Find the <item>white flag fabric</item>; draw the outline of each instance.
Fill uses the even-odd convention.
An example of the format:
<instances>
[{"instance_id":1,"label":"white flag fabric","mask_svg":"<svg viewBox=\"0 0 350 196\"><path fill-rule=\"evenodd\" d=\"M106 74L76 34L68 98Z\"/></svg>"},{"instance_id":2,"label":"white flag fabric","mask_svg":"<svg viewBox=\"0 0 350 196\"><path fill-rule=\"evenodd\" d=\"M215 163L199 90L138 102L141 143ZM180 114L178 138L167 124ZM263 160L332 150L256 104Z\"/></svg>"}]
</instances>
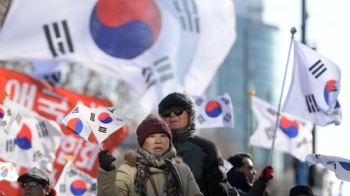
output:
<instances>
[{"instance_id":1,"label":"white flag fabric","mask_svg":"<svg viewBox=\"0 0 350 196\"><path fill-rule=\"evenodd\" d=\"M196 106L196 128L199 129L209 128L224 127L229 127L234 128L234 120L233 109L231 99L228 93L226 93L218 96L198 95L190 95L193 99Z\"/></svg>"},{"instance_id":2,"label":"white flag fabric","mask_svg":"<svg viewBox=\"0 0 350 196\"><path fill-rule=\"evenodd\" d=\"M88 123L83 116L84 111L85 112L87 112L91 109L82 103L78 102L77 104L69 114L62 119L61 118L61 122L76 134L80 136L82 138L87 141L89 141L88 139L92 131L91 128Z\"/></svg>"},{"instance_id":3,"label":"white flag fabric","mask_svg":"<svg viewBox=\"0 0 350 196\"><path fill-rule=\"evenodd\" d=\"M350 181L350 159L335 156L331 156L316 154L310 154L306 156L306 162L307 162L309 166L317 164L320 164L329 170L333 171L338 179L344 180L346 181Z\"/></svg>"},{"instance_id":4,"label":"white flag fabric","mask_svg":"<svg viewBox=\"0 0 350 196\"><path fill-rule=\"evenodd\" d=\"M0 162L0 181L5 180L7 181L16 182L18 177L18 174L15 167L12 163L4 162Z\"/></svg>"},{"instance_id":5,"label":"white flag fabric","mask_svg":"<svg viewBox=\"0 0 350 196\"><path fill-rule=\"evenodd\" d=\"M233 166L230 162L225 159L223 159L223 164L226 170L226 173L230 171L230 170Z\"/></svg>"},{"instance_id":6,"label":"white flag fabric","mask_svg":"<svg viewBox=\"0 0 350 196\"><path fill-rule=\"evenodd\" d=\"M18 111L16 109L7 107L1 104L0 105L0 132L4 132L3 131L7 134L8 134L12 125L12 124L16 118L18 114Z\"/></svg>"},{"instance_id":7,"label":"white flag fabric","mask_svg":"<svg viewBox=\"0 0 350 196\"><path fill-rule=\"evenodd\" d=\"M189 1L175 0L169 1L159 0L129 1L115 0L112 4L105 0L59 0L45 0L27 1L13 0L0 34L0 59L7 60L46 60L78 62L82 65L99 72L124 80L135 96L146 110L154 109L161 99L171 92L187 90L193 94L203 94L209 83L231 48L236 38L234 5L232 0L195 0ZM31 10L35 10L34 14Z\"/></svg>"},{"instance_id":8,"label":"white flag fabric","mask_svg":"<svg viewBox=\"0 0 350 196\"><path fill-rule=\"evenodd\" d=\"M92 130L92 131L96 138L99 143L102 143L107 137L120 128L130 122L131 122L131 119L123 115L117 107L109 107L107 108L95 108L91 109L88 111L83 113L83 117L88 123Z\"/></svg>"},{"instance_id":9,"label":"white flag fabric","mask_svg":"<svg viewBox=\"0 0 350 196\"><path fill-rule=\"evenodd\" d=\"M73 165L72 161L67 161L57 181L56 182L54 189L58 192L58 195L63 196L82 196L80 195L89 196L96 196L96 190L97 180L82 171L78 169Z\"/></svg>"},{"instance_id":10,"label":"white flag fabric","mask_svg":"<svg viewBox=\"0 0 350 196\"><path fill-rule=\"evenodd\" d=\"M295 157L301 161L305 161L306 155L312 153L312 134L313 124L310 122L289 114L285 113L281 113L279 118L278 127L276 131L276 137L275 141L274 148L290 154ZM249 141L250 144L256 146L271 149L273 140L274 130L276 125L277 115L277 108L273 106L267 102L256 97L252 96L251 98L252 102L252 110L258 121L258 127L250 138Z\"/></svg>"},{"instance_id":11,"label":"white flag fabric","mask_svg":"<svg viewBox=\"0 0 350 196\"><path fill-rule=\"evenodd\" d=\"M339 125L342 119L341 112L341 108L337 99L340 89L341 72L339 68L335 63L308 47L299 42L294 41L294 63L292 79L288 94L286 98L282 109L283 111L297 116L310 121L319 126L325 126L334 123L335 125Z\"/></svg>"},{"instance_id":12,"label":"white flag fabric","mask_svg":"<svg viewBox=\"0 0 350 196\"><path fill-rule=\"evenodd\" d=\"M33 70L27 74L29 75L44 81L48 83L52 86L60 86L60 83L61 73L59 69L59 64L56 62L49 60L51 61L34 61L32 62L32 66Z\"/></svg>"},{"instance_id":13,"label":"white flag fabric","mask_svg":"<svg viewBox=\"0 0 350 196\"><path fill-rule=\"evenodd\" d=\"M8 162L11 162L27 168L35 167L47 169L50 169L55 158L55 153L61 142L63 134L59 126L56 122L40 116L34 112L27 109L20 105L8 100L5 100L4 105L19 111L19 116L22 118L17 118L11 127L11 129L8 135L4 133L0 132L0 158Z\"/></svg>"}]
</instances>

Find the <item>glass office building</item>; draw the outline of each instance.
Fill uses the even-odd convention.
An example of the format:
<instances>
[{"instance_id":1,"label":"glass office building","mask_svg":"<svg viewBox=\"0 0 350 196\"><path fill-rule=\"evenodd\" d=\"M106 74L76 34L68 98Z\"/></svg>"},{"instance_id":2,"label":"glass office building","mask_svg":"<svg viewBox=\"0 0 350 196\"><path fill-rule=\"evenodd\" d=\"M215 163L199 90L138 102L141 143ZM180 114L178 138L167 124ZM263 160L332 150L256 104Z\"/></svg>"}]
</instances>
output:
<instances>
[{"instance_id":1,"label":"glass office building","mask_svg":"<svg viewBox=\"0 0 350 196\"><path fill-rule=\"evenodd\" d=\"M263 23L261 14L262 8L261 2L255 1L253 5L243 1L234 1L236 12L236 27L237 37L235 42L229 53L217 72L211 84L208 88L206 93L210 95L220 95L228 92L231 98L234 112L234 128L221 128L217 130L218 136L222 141L220 142L215 141L221 152L224 158L228 158L229 156L239 152L250 152L253 156L253 160L257 171L261 171L268 163L270 150L257 147L253 147L249 146L249 136L255 131L257 124L254 116L251 111L249 91L254 90L257 97L267 101L276 106L278 105L285 65L280 63L277 57L278 53L285 55L287 51L284 52L278 51L278 39L277 41L278 28ZM276 173L283 173L284 158L282 152L274 151L273 159L273 163ZM226 146L220 146L222 142ZM253 13L249 11L253 9Z\"/></svg>"}]
</instances>

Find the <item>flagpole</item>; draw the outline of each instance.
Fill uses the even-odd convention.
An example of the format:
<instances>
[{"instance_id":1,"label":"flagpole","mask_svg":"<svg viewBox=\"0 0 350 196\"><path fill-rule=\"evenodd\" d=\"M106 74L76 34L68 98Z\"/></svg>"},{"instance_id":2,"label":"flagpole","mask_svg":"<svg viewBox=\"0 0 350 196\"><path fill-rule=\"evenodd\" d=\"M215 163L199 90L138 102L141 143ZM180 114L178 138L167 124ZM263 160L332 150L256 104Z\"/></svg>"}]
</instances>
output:
<instances>
[{"instance_id":1,"label":"flagpole","mask_svg":"<svg viewBox=\"0 0 350 196\"><path fill-rule=\"evenodd\" d=\"M59 173L58 177L57 178L53 183L54 185L51 187L54 188L56 186L57 182L60 178L64 169L65 169L65 167L70 160L71 162L71 156L69 155L67 155L65 159L66 161ZM53 177L54 179L54 176Z\"/></svg>"},{"instance_id":2,"label":"flagpole","mask_svg":"<svg viewBox=\"0 0 350 196\"><path fill-rule=\"evenodd\" d=\"M289 61L292 44L294 39L294 35L297 31L295 27L292 27L290 31L292 35L291 38L288 54L286 66L283 80L281 92L278 107L277 112L276 121L274 129L272 145L270 151L269 160L268 165L271 165L272 160L272 156L274 148L276 136L276 133L279 122L279 119L281 107L281 102L283 94L285 82L287 72L288 68Z\"/></svg>"}]
</instances>

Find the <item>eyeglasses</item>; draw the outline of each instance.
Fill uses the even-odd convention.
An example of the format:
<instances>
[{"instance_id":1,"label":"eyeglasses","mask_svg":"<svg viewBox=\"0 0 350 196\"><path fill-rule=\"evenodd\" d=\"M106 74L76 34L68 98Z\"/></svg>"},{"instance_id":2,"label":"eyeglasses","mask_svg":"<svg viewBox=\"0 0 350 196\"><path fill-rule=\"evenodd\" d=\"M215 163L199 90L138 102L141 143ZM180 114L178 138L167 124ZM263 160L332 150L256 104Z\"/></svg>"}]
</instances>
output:
<instances>
[{"instance_id":1,"label":"eyeglasses","mask_svg":"<svg viewBox=\"0 0 350 196\"><path fill-rule=\"evenodd\" d=\"M22 183L22 181L20 184L21 188L24 188L28 186L31 187L35 187L39 184L42 184L40 182L34 181L29 181L31 182L26 182Z\"/></svg>"},{"instance_id":2,"label":"eyeglasses","mask_svg":"<svg viewBox=\"0 0 350 196\"><path fill-rule=\"evenodd\" d=\"M166 117L166 118L171 116L171 113L173 113L177 116L179 116L183 114L183 111L186 109L183 107L175 107L177 108L169 109L165 109L161 114L162 117Z\"/></svg>"}]
</instances>

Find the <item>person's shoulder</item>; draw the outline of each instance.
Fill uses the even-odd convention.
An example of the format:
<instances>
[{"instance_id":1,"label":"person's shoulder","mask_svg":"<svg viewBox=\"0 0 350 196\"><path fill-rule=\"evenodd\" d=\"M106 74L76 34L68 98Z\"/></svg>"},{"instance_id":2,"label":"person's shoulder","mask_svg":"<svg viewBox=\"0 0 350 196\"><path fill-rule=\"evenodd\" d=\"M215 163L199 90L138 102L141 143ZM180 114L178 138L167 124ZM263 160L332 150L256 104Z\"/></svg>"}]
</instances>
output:
<instances>
[{"instance_id":1,"label":"person's shoulder","mask_svg":"<svg viewBox=\"0 0 350 196\"><path fill-rule=\"evenodd\" d=\"M186 172L191 170L190 169L187 164L185 164L182 160L182 158L178 157L176 158L175 159L175 165L174 163L175 167L179 170L180 173Z\"/></svg>"},{"instance_id":2,"label":"person's shoulder","mask_svg":"<svg viewBox=\"0 0 350 196\"><path fill-rule=\"evenodd\" d=\"M117 170L119 172L128 173L132 173L136 172L136 167L130 165L126 163L125 163L121 165L120 165Z\"/></svg>"},{"instance_id":3,"label":"person's shoulder","mask_svg":"<svg viewBox=\"0 0 350 196\"><path fill-rule=\"evenodd\" d=\"M202 147L203 149L203 147L207 149L208 148L214 148L212 147L216 148L216 145L210 140L197 135L193 137L189 140L190 142Z\"/></svg>"}]
</instances>

